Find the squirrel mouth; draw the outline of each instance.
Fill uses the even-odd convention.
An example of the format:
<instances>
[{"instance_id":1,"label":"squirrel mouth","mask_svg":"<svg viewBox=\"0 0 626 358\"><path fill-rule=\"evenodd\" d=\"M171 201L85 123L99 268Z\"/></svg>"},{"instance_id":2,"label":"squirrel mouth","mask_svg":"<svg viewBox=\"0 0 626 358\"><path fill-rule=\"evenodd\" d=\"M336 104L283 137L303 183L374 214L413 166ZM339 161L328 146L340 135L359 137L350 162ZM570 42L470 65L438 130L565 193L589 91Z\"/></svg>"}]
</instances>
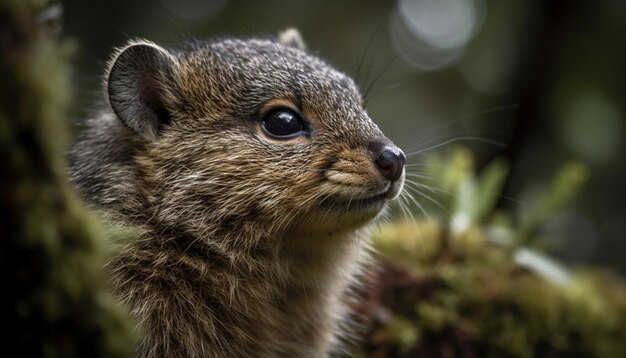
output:
<instances>
[{"instance_id":1,"label":"squirrel mouth","mask_svg":"<svg viewBox=\"0 0 626 358\"><path fill-rule=\"evenodd\" d=\"M322 206L330 208L336 208L349 211L369 209L374 209L377 211L381 210L384 203L388 196L388 192L384 192L375 195L364 197L344 198L346 197L331 196L324 198L321 202Z\"/></svg>"}]
</instances>

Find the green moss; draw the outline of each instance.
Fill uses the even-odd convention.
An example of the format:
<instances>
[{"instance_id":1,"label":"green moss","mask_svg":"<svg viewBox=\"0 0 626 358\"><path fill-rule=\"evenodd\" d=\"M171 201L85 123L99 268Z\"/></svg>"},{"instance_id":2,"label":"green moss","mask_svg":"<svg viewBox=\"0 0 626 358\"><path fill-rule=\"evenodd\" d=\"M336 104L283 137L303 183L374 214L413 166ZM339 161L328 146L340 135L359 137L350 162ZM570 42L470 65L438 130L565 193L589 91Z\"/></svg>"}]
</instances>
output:
<instances>
[{"instance_id":1,"label":"green moss","mask_svg":"<svg viewBox=\"0 0 626 358\"><path fill-rule=\"evenodd\" d=\"M49 3L45 1L4 1L0 2L0 79L0 165L2 198L1 211L3 222L0 227L2 240L0 253L1 273L5 286L3 319L9 323L5 349L23 356L70 357L132 357L133 337L131 326L105 291L105 281L100 271L102 260L98 254L101 228L74 196L67 184L63 151L67 144L66 113L71 94L67 61L76 47L73 42L56 38L37 18Z\"/></svg>"},{"instance_id":2,"label":"green moss","mask_svg":"<svg viewBox=\"0 0 626 358\"><path fill-rule=\"evenodd\" d=\"M453 194L441 199L450 215L423 219L412 219L384 224L373 238L384 270L372 279L379 284L367 301L381 303L369 309L372 323L363 345L354 348L357 356L381 356L530 357L539 356L562 357L626 357L626 282L610 272L587 268L564 269L545 254L523 248L520 244L533 242L535 234L543 223L571 201L587 175L586 170L578 164L567 164L556 174L551 188L529 210L535 211L518 222L505 212L495 210L495 198L506 174L506 164L501 162L487 166L484 172L474 175L470 152L461 150L431 159L438 171L431 173Z\"/></svg>"}]
</instances>

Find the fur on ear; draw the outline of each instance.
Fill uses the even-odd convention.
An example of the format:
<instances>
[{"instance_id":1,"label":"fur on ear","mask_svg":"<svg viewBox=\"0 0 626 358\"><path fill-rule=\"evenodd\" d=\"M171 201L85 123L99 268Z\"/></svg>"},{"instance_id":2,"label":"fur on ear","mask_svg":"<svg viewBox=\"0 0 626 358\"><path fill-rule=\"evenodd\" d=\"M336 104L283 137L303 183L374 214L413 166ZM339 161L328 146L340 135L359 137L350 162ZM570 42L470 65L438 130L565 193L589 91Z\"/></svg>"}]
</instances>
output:
<instances>
[{"instance_id":1,"label":"fur on ear","mask_svg":"<svg viewBox=\"0 0 626 358\"><path fill-rule=\"evenodd\" d=\"M129 128L142 137L152 140L156 138L161 127L170 121L170 112L167 105L172 103L172 73L177 60L166 50L155 44L145 41L134 41L117 51L110 65L106 80L108 99L112 109L118 118Z\"/></svg>"},{"instance_id":2,"label":"fur on ear","mask_svg":"<svg viewBox=\"0 0 626 358\"><path fill-rule=\"evenodd\" d=\"M293 28L288 28L278 34L278 42L283 45L286 46L297 48L302 50L306 50L306 45L300 33L297 29Z\"/></svg>"}]
</instances>

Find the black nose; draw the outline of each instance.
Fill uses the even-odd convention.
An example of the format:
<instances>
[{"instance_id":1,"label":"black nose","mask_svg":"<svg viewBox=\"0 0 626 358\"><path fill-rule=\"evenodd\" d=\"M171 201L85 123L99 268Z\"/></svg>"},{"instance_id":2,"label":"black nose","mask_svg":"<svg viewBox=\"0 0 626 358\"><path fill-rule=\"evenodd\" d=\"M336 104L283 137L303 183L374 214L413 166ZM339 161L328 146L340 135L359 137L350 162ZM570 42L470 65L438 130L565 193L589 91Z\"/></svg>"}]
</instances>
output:
<instances>
[{"instance_id":1,"label":"black nose","mask_svg":"<svg viewBox=\"0 0 626 358\"><path fill-rule=\"evenodd\" d=\"M394 182L398 180L402 174L404 165L406 160L405 156L401 149L397 147L391 145L387 145L382 148L378 155L376 159L376 163L379 169L384 176L391 181Z\"/></svg>"}]
</instances>

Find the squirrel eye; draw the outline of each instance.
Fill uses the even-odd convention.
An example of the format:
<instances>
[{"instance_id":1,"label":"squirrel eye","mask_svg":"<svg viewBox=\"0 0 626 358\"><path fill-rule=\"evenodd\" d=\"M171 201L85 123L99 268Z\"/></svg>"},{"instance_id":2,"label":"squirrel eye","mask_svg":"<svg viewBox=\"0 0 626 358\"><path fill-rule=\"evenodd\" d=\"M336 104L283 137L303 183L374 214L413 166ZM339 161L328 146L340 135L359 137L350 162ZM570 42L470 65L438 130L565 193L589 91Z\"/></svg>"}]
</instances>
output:
<instances>
[{"instance_id":1,"label":"squirrel eye","mask_svg":"<svg viewBox=\"0 0 626 358\"><path fill-rule=\"evenodd\" d=\"M279 108L269 112L263 119L261 126L266 133L274 138L285 139L292 138L304 134L306 131L306 127L304 126L302 118L294 111L288 108Z\"/></svg>"}]
</instances>

